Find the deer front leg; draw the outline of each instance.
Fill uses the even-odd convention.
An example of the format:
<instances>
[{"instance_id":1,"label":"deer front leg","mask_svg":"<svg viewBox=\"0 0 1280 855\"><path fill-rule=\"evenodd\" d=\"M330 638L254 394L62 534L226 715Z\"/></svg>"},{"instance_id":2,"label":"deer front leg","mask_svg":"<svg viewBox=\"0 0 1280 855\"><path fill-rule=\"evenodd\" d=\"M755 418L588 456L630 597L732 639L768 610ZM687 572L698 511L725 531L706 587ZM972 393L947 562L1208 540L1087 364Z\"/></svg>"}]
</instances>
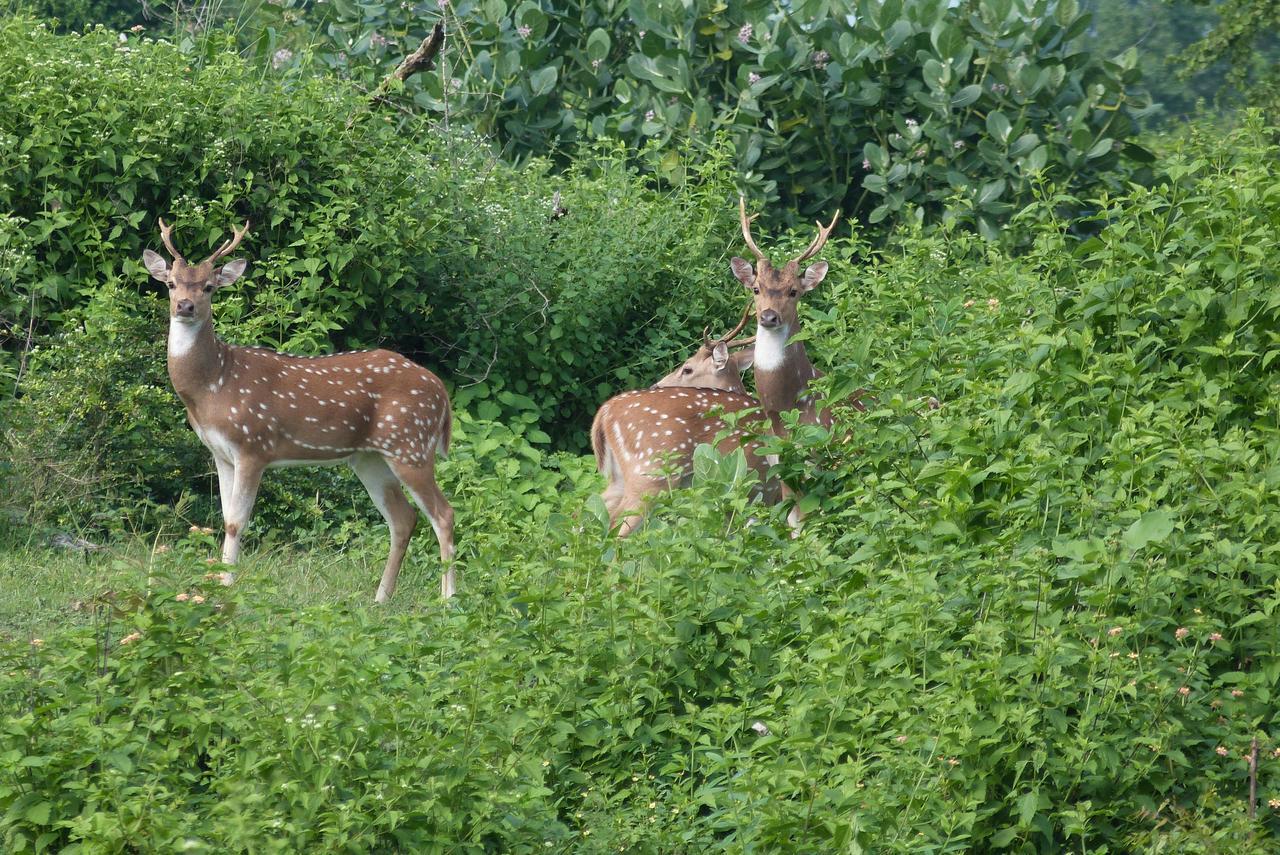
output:
<instances>
[{"instance_id":1,"label":"deer front leg","mask_svg":"<svg viewBox=\"0 0 1280 855\"><path fill-rule=\"evenodd\" d=\"M250 520L264 468L263 464L257 461L242 458L235 463L232 494L228 506L224 510L224 525L225 535L222 553L222 562L229 565L236 564L240 550L241 538Z\"/></svg>"},{"instance_id":2,"label":"deer front leg","mask_svg":"<svg viewBox=\"0 0 1280 855\"><path fill-rule=\"evenodd\" d=\"M224 459L215 453L213 457L217 473L220 498L220 507L224 522L230 511L230 505L234 487L234 481L235 467L232 461Z\"/></svg>"}]
</instances>

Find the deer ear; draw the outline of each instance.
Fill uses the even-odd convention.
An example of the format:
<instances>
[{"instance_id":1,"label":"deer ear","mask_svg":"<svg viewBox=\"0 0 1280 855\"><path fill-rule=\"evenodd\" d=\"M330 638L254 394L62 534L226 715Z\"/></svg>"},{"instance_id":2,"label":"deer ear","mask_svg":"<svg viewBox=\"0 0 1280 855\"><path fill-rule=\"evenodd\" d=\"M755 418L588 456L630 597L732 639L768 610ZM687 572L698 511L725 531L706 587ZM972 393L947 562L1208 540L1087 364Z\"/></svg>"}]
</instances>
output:
<instances>
[{"instance_id":1,"label":"deer ear","mask_svg":"<svg viewBox=\"0 0 1280 855\"><path fill-rule=\"evenodd\" d=\"M218 287L229 285L239 279L243 275L248 262L244 259L235 259L218 269L216 276L216 283Z\"/></svg>"},{"instance_id":2,"label":"deer ear","mask_svg":"<svg viewBox=\"0 0 1280 855\"><path fill-rule=\"evenodd\" d=\"M733 257L730 263L732 271L737 279L747 288L753 287L755 280L755 273L750 263L745 259L738 257Z\"/></svg>"},{"instance_id":3,"label":"deer ear","mask_svg":"<svg viewBox=\"0 0 1280 855\"><path fill-rule=\"evenodd\" d=\"M145 249L143 253L143 262L151 277L162 282L167 282L169 265L164 258L157 253L149 249Z\"/></svg>"},{"instance_id":4,"label":"deer ear","mask_svg":"<svg viewBox=\"0 0 1280 855\"><path fill-rule=\"evenodd\" d=\"M829 267L827 262L820 261L810 266L805 272L802 281L802 293L806 293L814 288L825 278Z\"/></svg>"},{"instance_id":5,"label":"deer ear","mask_svg":"<svg viewBox=\"0 0 1280 855\"><path fill-rule=\"evenodd\" d=\"M723 371L729 361L729 352L727 344L723 341L719 341L714 344L712 352L712 358L716 371Z\"/></svg>"},{"instance_id":6,"label":"deer ear","mask_svg":"<svg viewBox=\"0 0 1280 855\"><path fill-rule=\"evenodd\" d=\"M740 350L733 355L733 360L737 369L740 374L744 373L751 368L754 363L754 346L749 346Z\"/></svg>"}]
</instances>

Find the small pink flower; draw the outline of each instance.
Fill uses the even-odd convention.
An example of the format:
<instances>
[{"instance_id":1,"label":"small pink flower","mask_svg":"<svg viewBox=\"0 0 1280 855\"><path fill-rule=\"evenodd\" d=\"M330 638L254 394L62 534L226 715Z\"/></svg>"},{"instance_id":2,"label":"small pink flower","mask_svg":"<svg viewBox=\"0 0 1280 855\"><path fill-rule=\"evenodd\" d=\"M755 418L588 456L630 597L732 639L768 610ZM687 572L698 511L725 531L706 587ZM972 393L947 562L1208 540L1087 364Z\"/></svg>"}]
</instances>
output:
<instances>
[{"instance_id":1,"label":"small pink flower","mask_svg":"<svg viewBox=\"0 0 1280 855\"><path fill-rule=\"evenodd\" d=\"M1280 798L1273 798L1268 800L1268 806L1274 810L1280 809Z\"/></svg>"},{"instance_id":2,"label":"small pink flower","mask_svg":"<svg viewBox=\"0 0 1280 855\"><path fill-rule=\"evenodd\" d=\"M598 59L593 59L591 62L591 66L594 71L598 71L601 65L602 60Z\"/></svg>"},{"instance_id":3,"label":"small pink flower","mask_svg":"<svg viewBox=\"0 0 1280 855\"><path fill-rule=\"evenodd\" d=\"M1175 632L1175 637L1180 640L1186 638L1189 634L1189 629L1185 627L1179 627Z\"/></svg>"},{"instance_id":4,"label":"small pink flower","mask_svg":"<svg viewBox=\"0 0 1280 855\"><path fill-rule=\"evenodd\" d=\"M437 7L442 10L446 9L450 4L450 0L437 0Z\"/></svg>"},{"instance_id":5,"label":"small pink flower","mask_svg":"<svg viewBox=\"0 0 1280 855\"><path fill-rule=\"evenodd\" d=\"M140 33L144 31L144 25L138 24L130 28L130 31L134 33Z\"/></svg>"},{"instance_id":6,"label":"small pink flower","mask_svg":"<svg viewBox=\"0 0 1280 855\"><path fill-rule=\"evenodd\" d=\"M201 604L205 602L205 597L201 595L196 595L191 597L191 601L196 604Z\"/></svg>"},{"instance_id":7,"label":"small pink flower","mask_svg":"<svg viewBox=\"0 0 1280 855\"><path fill-rule=\"evenodd\" d=\"M1219 746L1215 748L1215 752L1220 756L1228 756L1229 752L1227 748L1223 746Z\"/></svg>"},{"instance_id":8,"label":"small pink flower","mask_svg":"<svg viewBox=\"0 0 1280 855\"><path fill-rule=\"evenodd\" d=\"M1108 636L1112 637L1116 637L1122 634L1123 630L1122 626L1115 626L1107 630ZM998 306L998 300L996 304ZM990 305L990 300L988 304Z\"/></svg>"},{"instance_id":9,"label":"small pink flower","mask_svg":"<svg viewBox=\"0 0 1280 855\"><path fill-rule=\"evenodd\" d=\"M1216 632L1210 634L1209 639L1212 642L1217 642L1223 640L1223 634Z\"/></svg>"},{"instance_id":10,"label":"small pink flower","mask_svg":"<svg viewBox=\"0 0 1280 855\"><path fill-rule=\"evenodd\" d=\"M965 308L971 308L975 305L975 301L972 299L964 301L963 306Z\"/></svg>"},{"instance_id":11,"label":"small pink flower","mask_svg":"<svg viewBox=\"0 0 1280 855\"><path fill-rule=\"evenodd\" d=\"M135 631L121 638L118 642L120 646L126 646L140 639L142 636L142 632Z\"/></svg>"},{"instance_id":12,"label":"small pink flower","mask_svg":"<svg viewBox=\"0 0 1280 855\"><path fill-rule=\"evenodd\" d=\"M918 128L918 121L912 118L904 118L904 123L908 128L913 129Z\"/></svg>"},{"instance_id":13,"label":"small pink flower","mask_svg":"<svg viewBox=\"0 0 1280 855\"><path fill-rule=\"evenodd\" d=\"M947 760L948 765L954 767L960 765L960 761L957 758L953 757Z\"/></svg>"},{"instance_id":14,"label":"small pink flower","mask_svg":"<svg viewBox=\"0 0 1280 855\"><path fill-rule=\"evenodd\" d=\"M651 109L645 112L644 117L646 121L652 121L655 117L655 112Z\"/></svg>"},{"instance_id":15,"label":"small pink flower","mask_svg":"<svg viewBox=\"0 0 1280 855\"><path fill-rule=\"evenodd\" d=\"M1272 754L1273 758L1280 759L1280 747L1278 747L1273 750Z\"/></svg>"},{"instance_id":16,"label":"small pink flower","mask_svg":"<svg viewBox=\"0 0 1280 855\"><path fill-rule=\"evenodd\" d=\"M1233 698L1239 698L1243 697L1245 693L1242 690L1236 689L1230 693Z\"/></svg>"},{"instance_id":17,"label":"small pink flower","mask_svg":"<svg viewBox=\"0 0 1280 855\"><path fill-rule=\"evenodd\" d=\"M908 740L908 736L904 734L896 736L894 740L900 744L904 743Z\"/></svg>"},{"instance_id":18,"label":"small pink flower","mask_svg":"<svg viewBox=\"0 0 1280 855\"><path fill-rule=\"evenodd\" d=\"M211 557L205 559L205 564L211 566L219 563L218 559Z\"/></svg>"},{"instance_id":19,"label":"small pink flower","mask_svg":"<svg viewBox=\"0 0 1280 855\"><path fill-rule=\"evenodd\" d=\"M998 309L1000 305L999 299L994 297L987 300L988 309L994 310ZM1114 635L1118 634L1120 628L1116 627L1111 630L1109 634Z\"/></svg>"},{"instance_id":20,"label":"small pink flower","mask_svg":"<svg viewBox=\"0 0 1280 855\"><path fill-rule=\"evenodd\" d=\"M530 26L522 25L517 28L517 32L521 37L526 39L530 36L532 31Z\"/></svg>"},{"instance_id":21,"label":"small pink flower","mask_svg":"<svg viewBox=\"0 0 1280 855\"><path fill-rule=\"evenodd\" d=\"M761 77L758 73L753 72L749 72L748 79L750 85L754 85L760 81Z\"/></svg>"},{"instance_id":22,"label":"small pink flower","mask_svg":"<svg viewBox=\"0 0 1280 855\"><path fill-rule=\"evenodd\" d=\"M768 735L770 731L766 724L760 721L756 721L751 725L751 729L761 736Z\"/></svg>"},{"instance_id":23,"label":"small pink flower","mask_svg":"<svg viewBox=\"0 0 1280 855\"><path fill-rule=\"evenodd\" d=\"M738 39L741 43L745 44L749 42L753 35L753 28L752 24L746 22L740 29L738 33Z\"/></svg>"},{"instance_id":24,"label":"small pink flower","mask_svg":"<svg viewBox=\"0 0 1280 855\"><path fill-rule=\"evenodd\" d=\"M167 545L162 544L156 546L155 551L156 554L164 554L170 551L171 547Z\"/></svg>"},{"instance_id":25,"label":"small pink flower","mask_svg":"<svg viewBox=\"0 0 1280 855\"><path fill-rule=\"evenodd\" d=\"M862 167L865 171L869 171L872 169L872 165L869 159L865 158L862 162Z\"/></svg>"},{"instance_id":26,"label":"small pink flower","mask_svg":"<svg viewBox=\"0 0 1280 855\"><path fill-rule=\"evenodd\" d=\"M830 60L830 55L828 51L824 50L818 50L811 55L811 61L816 69L821 70L825 69Z\"/></svg>"},{"instance_id":27,"label":"small pink flower","mask_svg":"<svg viewBox=\"0 0 1280 855\"><path fill-rule=\"evenodd\" d=\"M175 599L179 602L185 602L190 599L190 595L184 592L176 595Z\"/></svg>"},{"instance_id":28,"label":"small pink flower","mask_svg":"<svg viewBox=\"0 0 1280 855\"><path fill-rule=\"evenodd\" d=\"M1191 691L1189 687L1185 686L1181 686L1177 691L1181 695L1184 697L1188 697Z\"/></svg>"},{"instance_id":29,"label":"small pink flower","mask_svg":"<svg viewBox=\"0 0 1280 855\"><path fill-rule=\"evenodd\" d=\"M30 640L30 644L35 647L41 647L44 643L43 639L39 638L33 638Z\"/></svg>"}]
</instances>

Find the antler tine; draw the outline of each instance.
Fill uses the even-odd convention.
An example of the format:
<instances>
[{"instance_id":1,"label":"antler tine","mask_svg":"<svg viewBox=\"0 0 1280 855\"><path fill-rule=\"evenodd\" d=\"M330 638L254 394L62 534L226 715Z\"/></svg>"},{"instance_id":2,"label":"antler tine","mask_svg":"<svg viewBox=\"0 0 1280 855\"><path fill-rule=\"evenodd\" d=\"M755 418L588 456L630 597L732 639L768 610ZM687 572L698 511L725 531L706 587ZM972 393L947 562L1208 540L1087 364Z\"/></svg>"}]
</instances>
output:
<instances>
[{"instance_id":1,"label":"antler tine","mask_svg":"<svg viewBox=\"0 0 1280 855\"><path fill-rule=\"evenodd\" d=\"M756 257L758 261L762 262L767 261L767 257L757 246L751 234L750 226L751 222L755 219L756 215L747 216L745 205L745 197L740 194L739 200L741 229L745 241L747 245Z\"/></svg>"},{"instance_id":2,"label":"antler tine","mask_svg":"<svg viewBox=\"0 0 1280 855\"><path fill-rule=\"evenodd\" d=\"M709 335L709 327L705 325L702 334L703 346L709 350L713 348L715 342L713 342Z\"/></svg>"},{"instance_id":3,"label":"antler tine","mask_svg":"<svg viewBox=\"0 0 1280 855\"><path fill-rule=\"evenodd\" d=\"M744 309L743 315L738 323L732 330L721 337L720 340L729 343L733 343L734 337L740 333L745 326L754 306L754 300L748 302Z\"/></svg>"},{"instance_id":4,"label":"antler tine","mask_svg":"<svg viewBox=\"0 0 1280 855\"><path fill-rule=\"evenodd\" d=\"M158 222L163 244L170 253L174 261L183 261L185 264L185 259L178 251L175 247L172 241L172 227L164 223L163 219L158 217Z\"/></svg>"},{"instance_id":5,"label":"antler tine","mask_svg":"<svg viewBox=\"0 0 1280 855\"><path fill-rule=\"evenodd\" d=\"M727 342L727 346L731 348L745 347L754 344L756 340L756 336L755 335L746 338L729 341Z\"/></svg>"},{"instance_id":6,"label":"antler tine","mask_svg":"<svg viewBox=\"0 0 1280 855\"><path fill-rule=\"evenodd\" d=\"M213 263L230 253L234 251L246 234L250 226L250 221L247 219L244 225L241 229L233 229L233 237L225 242L206 259L205 263Z\"/></svg>"},{"instance_id":7,"label":"antler tine","mask_svg":"<svg viewBox=\"0 0 1280 855\"><path fill-rule=\"evenodd\" d=\"M839 219L841 212L838 208L829 225L824 227L819 219L816 224L818 229L818 234L805 251L790 263L799 264L811 258L819 252L827 241L831 232Z\"/></svg>"}]
</instances>

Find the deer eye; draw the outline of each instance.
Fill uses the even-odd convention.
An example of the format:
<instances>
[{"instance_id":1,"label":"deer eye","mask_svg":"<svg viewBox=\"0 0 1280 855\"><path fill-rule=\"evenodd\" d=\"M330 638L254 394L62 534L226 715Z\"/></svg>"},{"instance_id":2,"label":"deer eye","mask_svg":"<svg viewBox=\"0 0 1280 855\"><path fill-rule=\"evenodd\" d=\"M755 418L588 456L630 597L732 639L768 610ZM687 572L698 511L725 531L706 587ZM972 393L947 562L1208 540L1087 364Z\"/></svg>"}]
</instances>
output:
<instances>
[{"instance_id":1,"label":"deer eye","mask_svg":"<svg viewBox=\"0 0 1280 855\"><path fill-rule=\"evenodd\" d=\"M204 293L211 293L214 289L211 284L206 284L202 289Z\"/></svg>"},{"instance_id":2,"label":"deer eye","mask_svg":"<svg viewBox=\"0 0 1280 855\"><path fill-rule=\"evenodd\" d=\"M789 294L790 297L796 297L797 295L797 291L795 288L791 288Z\"/></svg>"},{"instance_id":3,"label":"deer eye","mask_svg":"<svg viewBox=\"0 0 1280 855\"><path fill-rule=\"evenodd\" d=\"M687 375L692 374L694 370L690 367L686 366L682 369L682 374Z\"/></svg>"},{"instance_id":4,"label":"deer eye","mask_svg":"<svg viewBox=\"0 0 1280 855\"><path fill-rule=\"evenodd\" d=\"M758 287L754 287L753 290L756 295L760 294L760 288Z\"/></svg>"}]
</instances>

